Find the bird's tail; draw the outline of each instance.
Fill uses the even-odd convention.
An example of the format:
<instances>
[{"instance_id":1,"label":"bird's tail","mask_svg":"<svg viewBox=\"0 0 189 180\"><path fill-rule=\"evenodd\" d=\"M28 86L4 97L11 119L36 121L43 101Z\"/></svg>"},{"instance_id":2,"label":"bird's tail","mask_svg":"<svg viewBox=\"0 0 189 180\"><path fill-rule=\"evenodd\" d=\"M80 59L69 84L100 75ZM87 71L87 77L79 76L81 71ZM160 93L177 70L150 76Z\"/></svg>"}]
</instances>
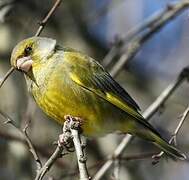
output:
<instances>
[{"instance_id":1,"label":"bird's tail","mask_svg":"<svg viewBox=\"0 0 189 180\"><path fill-rule=\"evenodd\" d=\"M140 131L140 130L134 133L135 134L142 138L152 142L152 143L158 147L163 151L169 156L174 157L172 158L177 158L181 160L183 160L187 159L186 155L179 150L173 146L171 145L160 136L159 133L153 132L149 130L145 129L144 131Z\"/></svg>"},{"instance_id":2,"label":"bird's tail","mask_svg":"<svg viewBox=\"0 0 189 180\"><path fill-rule=\"evenodd\" d=\"M154 144L158 147L168 155L172 157L177 158L181 160L183 160L187 159L186 155L176 148L171 145L163 139L160 137L154 134L153 137L154 135L153 140L154 138L153 144Z\"/></svg>"},{"instance_id":3,"label":"bird's tail","mask_svg":"<svg viewBox=\"0 0 189 180\"><path fill-rule=\"evenodd\" d=\"M124 131L131 134L136 135L146 140L151 142L158 147L163 151L169 156L174 157L172 158L177 158L181 160L183 160L187 159L186 155L176 148L168 143L167 141L163 139L159 133L147 122L143 120L137 123L135 122L137 121L131 121L131 123L128 123L128 120L127 123L124 127L123 124L120 129L123 133Z\"/></svg>"}]
</instances>

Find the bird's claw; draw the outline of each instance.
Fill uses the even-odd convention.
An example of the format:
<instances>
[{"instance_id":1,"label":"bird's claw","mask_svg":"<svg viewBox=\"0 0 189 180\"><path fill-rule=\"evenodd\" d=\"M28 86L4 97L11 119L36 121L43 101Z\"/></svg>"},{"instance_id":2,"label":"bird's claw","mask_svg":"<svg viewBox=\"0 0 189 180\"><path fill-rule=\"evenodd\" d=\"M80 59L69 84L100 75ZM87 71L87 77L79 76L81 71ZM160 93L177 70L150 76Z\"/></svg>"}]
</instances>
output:
<instances>
[{"instance_id":1,"label":"bird's claw","mask_svg":"<svg viewBox=\"0 0 189 180\"><path fill-rule=\"evenodd\" d=\"M64 118L66 121L70 129L73 129L81 131L82 119L83 118L78 117L74 117L70 115L65 115ZM63 131L64 133L64 130Z\"/></svg>"},{"instance_id":2,"label":"bird's claw","mask_svg":"<svg viewBox=\"0 0 189 180\"><path fill-rule=\"evenodd\" d=\"M58 145L60 146L64 146L68 152L72 152L74 151L73 146L73 141L72 141L73 139L70 129L75 129L79 131L80 130L81 130L80 126L81 126L82 119L79 117L74 117L70 115L66 115L64 116L65 122L63 128L63 133L59 135ZM85 146L84 143L83 146Z\"/></svg>"}]
</instances>

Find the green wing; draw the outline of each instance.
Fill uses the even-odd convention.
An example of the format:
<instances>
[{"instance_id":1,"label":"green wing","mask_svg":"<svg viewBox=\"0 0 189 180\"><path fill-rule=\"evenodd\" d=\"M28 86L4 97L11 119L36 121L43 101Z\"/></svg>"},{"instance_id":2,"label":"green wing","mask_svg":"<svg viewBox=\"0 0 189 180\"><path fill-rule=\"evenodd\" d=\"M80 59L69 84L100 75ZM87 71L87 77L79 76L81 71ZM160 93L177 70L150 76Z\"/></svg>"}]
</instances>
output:
<instances>
[{"instance_id":1,"label":"green wing","mask_svg":"<svg viewBox=\"0 0 189 180\"><path fill-rule=\"evenodd\" d=\"M137 120L142 124L150 129L157 134L157 133L154 129L142 116L138 111L139 107L136 103L126 91L113 79L109 73L105 71L103 67L93 59L79 52L69 49L67 52L65 48L64 56L65 56L63 60L67 62L67 66L70 67L69 74L71 79L76 83L86 89L94 93L112 104L121 109Z\"/></svg>"},{"instance_id":2,"label":"green wing","mask_svg":"<svg viewBox=\"0 0 189 180\"><path fill-rule=\"evenodd\" d=\"M78 84L89 90L94 92L94 93L99 95L106 99L116 98L119 101L128 106L129 105L134 111L140 110L139 106L137 104L127 92L111 77L109 73L105 71L103 67L97 62L93 59L89 57L84 55L81 53L70 48L64 48L65 54L67 54L69 61L70 64L71 62L71 67L70 76L74 82L75 81ZM117 104L112 103L115 105Z\"/></svg>"}]
</instances>

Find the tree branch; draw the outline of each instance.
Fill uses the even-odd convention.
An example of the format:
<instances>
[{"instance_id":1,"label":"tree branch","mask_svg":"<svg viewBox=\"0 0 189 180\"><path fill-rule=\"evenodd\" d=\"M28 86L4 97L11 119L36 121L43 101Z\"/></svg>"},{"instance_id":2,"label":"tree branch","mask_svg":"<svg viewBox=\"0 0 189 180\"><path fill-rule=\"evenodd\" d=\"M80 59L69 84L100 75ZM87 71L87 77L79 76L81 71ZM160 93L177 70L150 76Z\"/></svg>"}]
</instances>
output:
<instances>
[{"instance_id":1,"label":"tree branch","mask_svg":"<svg viewBox=\"0 0 189 180\"><path fill-rule=\"evenodd\" d=\"M11 67L4 76L4 77L0 79L0 89L4 83L7 79L13 72L15 70L14 67Z\"/></svg>"},{"instance_id":2,"label":"tree branch","mask_svg":"<svg viewBox=\"0 0 189 180\"><path fill-rule=\"evenodd\" d=\"M5 113L0 110L0 114L7 120L5 123L6 124L10 124L14 127L22 134L26 141L28 145L29 149L33 156L35 160L37 168L37 172L42 166L42 164L38 155L34 148L30 139L27 134L27 128L24 128L23 131L18 127L17 126L14 120L13 120Z\"/></svg>"},{"instance_id":3,"label":"tree branch","mask_svg":"<svg viewBox=\"0 0 189 180\"><path fill-rule=\"evenodd\" d=\"M56 0L56 1L53 6L43 20L39 23L40 25L40 26L37 31L35 35L35 36L39 36L43 30L48 21L53 14L61 3L63 1L61 0Z\"/></svg>"},{"instance_id":4,"label":"tree branch","mask_svg":"<svg viewBox=\"0 0 189 180\"><path fill-rule=\"evenodd\" d=\"M51 156L43 166L37 173L36 178L35 176L35 180L42 180L45 175L50 169L55 162L58 158L62 157L63 146L60 146L58 145L55 150L53 154Z\"/></svg>"},{"instance_id":5,"label":"tree branch","mask_svg":"<svg viewBox=\"0 0 189 180\"><path fill-rule=\"evenodd\" d=\"M118 73L127 62L133 58L140 49L143 44L159 31L160 31L162 27L163 27L171 20L182 12L189 7L189 1L187 0L183 0L185 1L175 3L173 4L168 4L166 10L161 13L163 14L157 15L160 18L158 19L155 17L147 23L146 24L146 28L148 28L144 31L144 27L142 25L142 29L140 26L139 28L145 32L142 33L140 34L128 43L126 51L124 50L125 51L116 62L113 67L110 71L110 73L112 76L116 76Z\"/></svg>"},{"instance_id":6,"label":"tree branch","mask_svg":"<svg viewBox=\"0 0 189 180\"><path fill-rule=\"evenodd\" d=\"M167 9L164 9L166 10L156 12L151 16L148 18L143 22L135 26L135 27L128 31L124 37L121 37L117 38L115 42L107 54L104 58L102 62L102 64L106 67L108 67L114 58L119 54L120 50L124 45L127 41L131 40L134 36L136 36L141 33L146 29L148 29L155 23L164 16L164 15L167 11Z\"/></svg>"}]
</instances>

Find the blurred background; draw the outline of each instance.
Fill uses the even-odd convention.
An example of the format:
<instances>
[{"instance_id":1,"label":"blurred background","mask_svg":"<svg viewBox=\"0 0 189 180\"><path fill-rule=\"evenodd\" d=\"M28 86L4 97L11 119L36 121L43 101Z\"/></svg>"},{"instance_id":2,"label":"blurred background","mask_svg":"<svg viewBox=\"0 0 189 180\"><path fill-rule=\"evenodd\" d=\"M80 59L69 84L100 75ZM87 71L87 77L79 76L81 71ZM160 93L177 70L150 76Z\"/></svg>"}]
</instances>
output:
<instances>
[{"instance_id":1,"label":"blurred background","mask_svg":"<svg viewBox=\"0 0 189 180\"><path fill-rule=\"evenodd\" d=\"M156 13L166 9L168 3L175 3L175 1L169 0L95 0L64 0L61 5L52 17L45 28L41 36L51 37L57 40L59 44L77 49L89 55L97 60L101 63L106 65L106 68L109 72L118 60L120 56L116 55L108 65L104 59L111 48L117 42L125 37L136 27L141 24L147 19ZM158 32L153 35L140 49L136 56L125 65L116 75L116 80L131 94L141 107L142 112L150 105L167 86L170 83L176 79L178 75L184 67L189 65L189 9L185 9L182 13L167 24ZM41 110L37 108L33 100L28 101L29 97L23 75L15 71L14 74L9 78L0 91L0 109L9 114L22 129L24 127L26 119L31 118L31 122L29 130L29 135L33 143L37 146L37 150L43 162L47 160L50 154L55 148L53 143L61 132L61 127L47 117ZM0 0L0 74L2 77L10 67L9 61L12 49L20 40L34 35L39 25L38 24L46 14L54 2L51 0ZM36 171L36 164L27 147L22 143L23 139L15 128L8 125L3 124L4 120L1 116L0 125L0 180L29 180L34 179ZM120 180L133 180L137 179L144 180L178 180L188 180L188 170L189 166L188 162L174 161L163 158L157 165L152 165L152 158L137 160L121 161L120 168ZM151 119L151 123L158 129L165 138L169 139L171 135L174 131L179 121L179 117L184 111L189 103L188 85L186 81L179 88ZM123 136L121 135L111 134L104 137L96 139L89 139L87 148L88 164L90 175L93 176L105 161L108 155L112 153L120 141ZM71 153L58 161L53 167L44 179L51 179L55 180L64 179L78 179L78 174L75 154ZM145 141L135 138L126 149L123 156L128 156L152 152L158 152L158 149ZM187 131L189 124L188 118L184 124L178 135L177 139L178 147L186 153L189 149L189 137ZM102 179L105 180L114 179L113 172L113 166ZM128 44L133 37L123 42L123 47Z\"/></svg>"}]
</instances>

